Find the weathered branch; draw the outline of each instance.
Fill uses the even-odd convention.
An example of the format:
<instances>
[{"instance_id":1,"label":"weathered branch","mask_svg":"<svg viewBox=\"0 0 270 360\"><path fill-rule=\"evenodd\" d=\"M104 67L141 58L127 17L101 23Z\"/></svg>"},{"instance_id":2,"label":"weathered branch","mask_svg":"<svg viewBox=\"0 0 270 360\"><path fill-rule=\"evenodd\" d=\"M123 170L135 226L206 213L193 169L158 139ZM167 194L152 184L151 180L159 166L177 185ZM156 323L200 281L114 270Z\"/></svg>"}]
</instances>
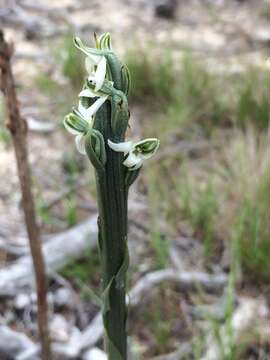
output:
<instances>
[{"instance_id":1,"label":"weathered branch","mask_svg":"<svg viewBox=\"0 0 270 360\"><path fill-rule=\"evenodd\" d=\"M97 234L96 217L93 217L88 220L62 233L50 236L42 246L45 261L48 273L53 272L67 264L70 261L79 258L87 249L97 245ZM31 258L28 254L21 257L14 263L0 270L0 296L14 296L25 287L33 285L33 270Z\"/></svg>"},{"instance_id":2,"label":"weathered branch","mask_svg":"<svg viewBox=\"0 0 270 360\"><path fill-rule=\"evenodd\" d=\"M159 285L163 282L173 282L185 291L191 288L206 288L207 290L216 291L222 290L227 282L227 277L223 274L215 275L199 272L179 272L172 269L167 269L146 274L139 280L131 290L128 297L129 305L131 309L141 304L142 300L146 294L151 294L151 290ZM97 239L96 216L77 226L65 232L51 237L43 246L43 250L49 271L53 271L63 266L69 261L80 257L88 247L94 247L97 243ZM68 343L62 344L53 343L53 352L66 355L72 352L72 356L79 355L99 342L103 335L102 313L98 312L94 319L82 332L79 339L71 338ZM11 294L15 294L18 289L24 286L32 284L32 279L31 264L29 256L24 256L15 263L7 268L0 271L0 294L6 292L8 284L11 284L8 289ZM74 340L76 344L76 350L74 346ZM30 348L35 351L34 347Z\"/></svg>"},{"instance_id":3,"label":"weathered branch","mask_svg":"<svg viewBox=\"0 0 270 360\"><path fill-rule=\"evenodd\" d=\"M7 126L11 134L15 151L18 173L22 195L22 202L25 220L34 267L36 283L38 303L38 320L40 340L42 344L42 358L46 360L50 359L50 346L48 326L48 309L46 297L47 289L47 284L44 261L42 254L39 236L39 229L36 222L35 207L31 187L31 172L28 160L28 153L26 140L27 130L26 122L21 116L17 99L15 84L11 67L12 47L5 41L3 32L0 29L0 57L1 79L1 88L4 94L9 117Z\"/></svg>"},{"instance_id":4,"label":"weathered branch","mask_svg":"<svg viewBox=\"0 0 270 360\"><path fill-rule=\"evenodd\" d=\"M131 290L128 297L129 302L129 306L134 308L140 304L142 299L146 294L150 294L153 288L160 285L163 282L172 282L179 286L180 288L185 290L195 288L203 288L212 291L217 291L222 290L227 283L227 276L224 274L212 275L201 272L179 272L172 269L167 269L149 273L143 276L135 285ZM82 333L80 344L81 349L86 349L95 345L101 338L103 334L102 317L101 313L98 313L90 324Z\"/></svg>"},{"instance_id":5,"label":"weathered branch","mask_svg":"<svg viewBox=\"0 0 270 360\"><path fill-rule=\"evenodd\" d=\"M24 359L20 356L23 355L30 351L31 352L36 350L36 346L32 340L24 334L16 331L6 326L2 325L0 327L0 358L3 359L19 359L17 358Z\"/></svg>"}]
</instances>

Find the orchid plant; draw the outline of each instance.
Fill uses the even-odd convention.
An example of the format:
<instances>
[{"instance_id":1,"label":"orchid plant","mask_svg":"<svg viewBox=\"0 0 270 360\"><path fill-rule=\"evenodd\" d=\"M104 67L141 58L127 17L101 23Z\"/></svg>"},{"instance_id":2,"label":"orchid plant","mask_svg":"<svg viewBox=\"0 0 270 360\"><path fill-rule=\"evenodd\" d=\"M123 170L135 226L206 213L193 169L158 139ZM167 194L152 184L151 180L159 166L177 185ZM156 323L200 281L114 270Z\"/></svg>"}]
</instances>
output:
<instances>
[{"instance_id":1,"label":"orchid plant","mask_svg":"<svg viewBox=\"0 0 270 360\"><path fill-rule=\"evenodd\" d=\"M86 55L85 63L87 78L79 95L78 106L64 118L64 127L75 136L76 147L81 154L87 155L95 169L98 204L98 236L102 270L103 308L103 319L105 334L105 345L109 360L127 360L127 346L126 323L127 312L126 305L126 274L129 263L127 240L127 210L128 190L137 177L144 162L155 154L159 146L159 139L151 138L138 141L124 140L130 116L127 99L130 85L130 76L127 67L119 61L112 49L110 34L106 33L99 37L95 36L96 48L86 47L77 36L74 40L75 46Z\"/></svg>"}]
</instances>

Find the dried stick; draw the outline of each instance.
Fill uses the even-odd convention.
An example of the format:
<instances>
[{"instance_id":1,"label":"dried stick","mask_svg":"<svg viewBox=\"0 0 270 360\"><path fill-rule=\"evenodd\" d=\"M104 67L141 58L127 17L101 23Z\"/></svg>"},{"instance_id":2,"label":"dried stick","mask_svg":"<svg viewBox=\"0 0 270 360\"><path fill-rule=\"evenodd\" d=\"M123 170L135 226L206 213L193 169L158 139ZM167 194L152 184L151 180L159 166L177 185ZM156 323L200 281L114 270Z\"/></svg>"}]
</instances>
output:
<instances>
[{"instance_id":1,"label":"dried stick","mask_svg":"<svg viewBox=\"0 0 270 360\"><path fill-rule=\"evenodd\" d=\"M5 96L7 108L9 114L9 118L7 126L11 134L15 151L18 173L22 195L22 204L24 212L25 221L34 268L36 284L38 304L38 322L40 339L42 347L42 360L51 360L49 333L48 328L48 309L46 296L47 290L47 282L44 261L41 248L39 229L37 225L36 219L34 202L31 187L31 175L30 166L28 160L28 154L26 138L27 132L27 128L25 120L21 117L16 94L15 84L11 67L12 48L4 39L4 35L2 30L0 30L0 58L1 80L1 89Z\"/></svg>"}]
</instances>

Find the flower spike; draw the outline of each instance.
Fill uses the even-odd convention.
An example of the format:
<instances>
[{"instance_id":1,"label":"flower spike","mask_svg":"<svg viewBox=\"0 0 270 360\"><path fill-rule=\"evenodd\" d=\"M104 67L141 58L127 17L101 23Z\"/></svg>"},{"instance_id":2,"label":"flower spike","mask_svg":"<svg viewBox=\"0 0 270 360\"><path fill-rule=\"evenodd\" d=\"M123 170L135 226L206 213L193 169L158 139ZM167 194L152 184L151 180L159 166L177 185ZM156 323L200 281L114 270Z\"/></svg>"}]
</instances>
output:
<instances>
[{"instance_id":1,"label":"flower spike","mask_svg":"<svg viewBox=\"0 0 270 360\"><path fill-rule=\"evenodd\" d=\"M94 168L97 187L97 200L99 212L98 221L98 238L102 271L103 306L102 310L105 338L105 346L110 360L123 360L127 358L127 341L126 326L127 310L125 302L126 288L126 274L129 263L127 236L127 207L129 189L139 175L140 169L144 162L155 154L159 146L159 140L155 138L149 138L137 142L129 141L124 141L130 117L128 98L128 94L130 86L130 75L128 69L118 58L112 50L110 34L105 33L98 37L95 33L95 48L86 47L78 36L74 40L75 46L86 55L85 63L87 78L79 95L79 106L65 118L64 125L69 132L76 136L75 141L78 151L87 156Z\"/></svg>"}]
</instances>

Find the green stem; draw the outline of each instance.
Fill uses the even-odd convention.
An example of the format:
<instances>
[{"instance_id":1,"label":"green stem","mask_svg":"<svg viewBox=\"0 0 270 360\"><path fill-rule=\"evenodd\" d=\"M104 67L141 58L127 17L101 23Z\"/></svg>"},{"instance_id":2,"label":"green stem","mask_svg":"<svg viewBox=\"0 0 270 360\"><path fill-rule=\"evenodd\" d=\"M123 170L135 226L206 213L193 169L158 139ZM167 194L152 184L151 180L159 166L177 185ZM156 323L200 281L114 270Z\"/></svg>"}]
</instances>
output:
<instances>
[{"instance_id":1,"label":"green stem","mask_svg":"<svg viewBox=\"0 0 270 360\"><path fill-rule=\"evenodd\" d=\"M127 188L125 184L125 179L126 171L122 164L123 160L123 154L112 151L107 144L108 139L117 142L123 140L113 134L111 127L111 106L108 101L96 114L95 125L95 129L99 130L103 136L105 142L107 159L104 171L96 171L97 192L99 212L99 241L102 272L102 284L104 295L104 302L103 317L105 333L105 344L109 360L127 360L127 346L126 323L127 312L125 300L126 292L126 278L125 274L127 265Z\"/></svg>"}]
</instances>

